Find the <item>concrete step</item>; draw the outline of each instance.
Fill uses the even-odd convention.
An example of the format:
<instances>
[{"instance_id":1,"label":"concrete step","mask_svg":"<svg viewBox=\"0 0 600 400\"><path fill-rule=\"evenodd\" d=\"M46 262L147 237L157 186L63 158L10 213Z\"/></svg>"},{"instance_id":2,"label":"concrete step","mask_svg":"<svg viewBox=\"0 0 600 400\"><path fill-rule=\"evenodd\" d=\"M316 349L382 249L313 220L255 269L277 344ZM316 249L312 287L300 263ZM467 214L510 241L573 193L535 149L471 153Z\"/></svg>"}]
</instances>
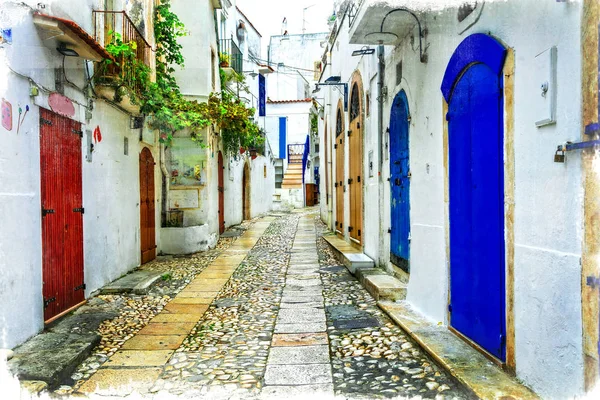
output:
<instances>
[{"instance_id":1,"label":"concrete step","mask_svg":"<svg viewBox=\"0 0 600 400\"><path fill-rule=\"evenodd\" d=\"M302 189L302 185L300 184L282 184L282 189Z\"/></svg>"},{"instance_id":2,"label":"concrete step","mask_svg":"<svg viewBox=\"0 0 600 400\"><path fill-rule=\"evenodd\" d=\"M151 286L161 277L161 274L153 271L136 271L120 278L107 285L101 289L101 294L131 293L138 294L146 294Z\"/></svg>"},{"instance_id":3,"label":"concrete step","mask_svg":"<svg viewBox=\"0 0 600 400\"><path fill-rule=\"evenodd\" d=\"M393 302L389 301L379 301L378 306L383 310L410 336L443 367L478 398L485 399L539 399L537 395L530 390L489 360L482 354L450 331L447 327L439 325L434 321L429 320L406 301Z\"/></svg>"}]
</instances>

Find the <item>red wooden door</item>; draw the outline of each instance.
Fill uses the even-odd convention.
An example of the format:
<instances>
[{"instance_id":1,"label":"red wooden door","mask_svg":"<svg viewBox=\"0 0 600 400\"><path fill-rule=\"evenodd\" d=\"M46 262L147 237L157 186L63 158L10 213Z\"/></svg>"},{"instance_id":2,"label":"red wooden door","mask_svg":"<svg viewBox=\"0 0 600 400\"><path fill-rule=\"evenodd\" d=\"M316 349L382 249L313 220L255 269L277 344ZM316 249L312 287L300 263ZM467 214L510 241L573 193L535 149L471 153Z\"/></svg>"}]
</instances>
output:
<instances>
[{"instance_id":1,"label":"red wooden door","mask_svg":"<svg viewBox=\"0 0 600 400\"><path fill-rule=\"evenodd\" d=\"M219 205L219 234L223 234L225 230L224 209L224 188L223 169L224 169L222 152L219 151L218 156L218 193L219 199L218 197Z\"/></svg>"},{"instance_id":2,"label":"red wooden door","mask_svg":"<svg viewBox=\"0 0 600 400\"><path fill-rule=\"evenodd\" d=\"M154 177L154 160L152 154L149 149L145 147L140 154L139 159L140 195L140 223L141 245L141 263L143 264L155 259L156 255L155 230L155 200Z\"/></svg>"},{"instance_id":3,"label":"red wooden door","mask_svg":"<svg viewBox=\"0 0 600 400\"><path fill-rule=\"evenodd\" d=\"M83 233L81 124L47 110L40 108L40 159L41 181L42 233L42 262L44 313L44 319L48 320L84 301Z\"/></svg>"}]
</instances>

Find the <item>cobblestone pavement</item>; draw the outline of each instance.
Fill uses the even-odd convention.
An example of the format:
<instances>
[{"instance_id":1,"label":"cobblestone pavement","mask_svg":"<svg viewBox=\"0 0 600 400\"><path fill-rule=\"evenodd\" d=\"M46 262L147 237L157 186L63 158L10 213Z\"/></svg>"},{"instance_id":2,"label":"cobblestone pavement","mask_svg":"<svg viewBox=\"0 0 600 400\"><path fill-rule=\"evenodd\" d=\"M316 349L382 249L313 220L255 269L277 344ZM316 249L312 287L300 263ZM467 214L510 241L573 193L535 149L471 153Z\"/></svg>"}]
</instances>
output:
<instances>
[{"instance_id":1,"label":"cobblestone pavement","mask_svg":"<svg viewBox=\"0 0 600 400\"><path fill-rule=\"evenodd\" d=\"M101 325L102 342L91 357L83 363L73 375L71 385L61 387L54 395L79 394L126 395L136 391L149 398L176 396L187 398L304 398L308 395L353 399L390 398L465 399L466 393L385 315L370 296L336 259L321 235L326 229L313 212L303 211L263 219L244 227L249 228L240 238L222 240L216 250L189 257L164 260L145 266L166 272L165 279L146 296L100 296L91 301L98 307L119 308L120 316Z\"/></svg>"}]
</instances>

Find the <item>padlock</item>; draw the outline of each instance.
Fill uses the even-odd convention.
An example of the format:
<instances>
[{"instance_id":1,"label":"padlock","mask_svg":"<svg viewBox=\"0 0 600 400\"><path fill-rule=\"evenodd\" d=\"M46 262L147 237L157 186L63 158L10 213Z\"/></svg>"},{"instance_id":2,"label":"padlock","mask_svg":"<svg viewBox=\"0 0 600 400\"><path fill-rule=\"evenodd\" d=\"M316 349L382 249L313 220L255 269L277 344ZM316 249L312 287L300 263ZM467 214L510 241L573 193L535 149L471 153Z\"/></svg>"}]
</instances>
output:
<instances>
[{"instance_id":1,"label":"padlock","mask_svg":"<svg viewBox=\"0 0 600 400\"><path fill-rule=\"evenodd\" d=\"M557 163L564 163L565 161L565 151L559 148L556 152L554 158L554 162Z\"/></svg>"}]
</instances>

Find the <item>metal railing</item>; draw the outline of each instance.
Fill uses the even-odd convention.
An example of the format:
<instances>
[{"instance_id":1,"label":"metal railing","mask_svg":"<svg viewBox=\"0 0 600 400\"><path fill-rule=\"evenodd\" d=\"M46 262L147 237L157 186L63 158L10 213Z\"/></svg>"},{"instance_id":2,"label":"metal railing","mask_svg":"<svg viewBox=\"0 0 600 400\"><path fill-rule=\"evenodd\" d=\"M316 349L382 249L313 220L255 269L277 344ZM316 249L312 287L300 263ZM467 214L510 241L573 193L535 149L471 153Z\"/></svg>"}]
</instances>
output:
<instances>
[{"instance_id":1,"label":"metal railing","mask_svg":"<svg viewBox=\"0 0 600 400\"><path fill-rule=\"evenodd\" d=\"M232 39L221 39L219 44L220 46L220 60L224 56L229 58L228 64L232 69L238 73L242 73L243 69L243 55L240 49Z\"/></svg>"},{"instance_id":2,"label":"metal railing","mask_svg":"<svg viewBox=\"0 0 600 400\"><path fill-rule=\"evenodd\" d=\"M118 33L123 43L136 43L135 54L136 60L150 67L151 66L152 48L130 18L125 11L117 11L93 10L95 40L105 47L109 44L115 42ZM140 84L135 78L135 66L131 63L126 63L122 58L116 60L118 64L113 63L106 66L104 73L107 77L115 76L119 76L126 86L135 92L140 93L143 89Z\"/></svg>"},{"instance_id":3,"label":"metal railing","mask_svg":"<svg viewBox=\"0 0 600 400\"><path fill-rule=\"evenodd\" d=\"M303 158L305 151L305 144L289 144L288 147L288 163L291 164L300 164L303 162Z\"/></svg>"}]
</instances>

